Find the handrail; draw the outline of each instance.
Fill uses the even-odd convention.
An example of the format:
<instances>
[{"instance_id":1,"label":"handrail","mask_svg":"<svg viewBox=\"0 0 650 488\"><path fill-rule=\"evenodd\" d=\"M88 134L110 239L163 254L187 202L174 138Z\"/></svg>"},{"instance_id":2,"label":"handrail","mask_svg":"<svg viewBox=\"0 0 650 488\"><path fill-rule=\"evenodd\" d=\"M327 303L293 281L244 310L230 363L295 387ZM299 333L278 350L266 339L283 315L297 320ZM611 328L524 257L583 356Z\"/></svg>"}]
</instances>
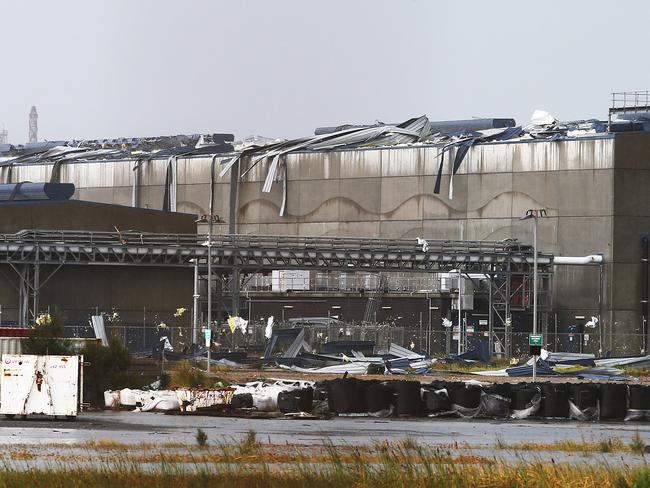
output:
<instances>
[{"instance_id":1,"label":"handrail","mask_svg":"<svg viewBox=\"0 0 650 488\"><path fill-rule=\"evenodd\" d=\"M318 248L345 251L364 251L381 250L401 252L416 251L422 248L415 239L360 238L340 237L285 236L275 235L217 235L213 234L211 238L212 245L221 247L280 248L294 247L302 249ZM123 232L56 230L36 230L19 231L13 234L0 234L0 241L5 242L39 243L41 244L56 243L96 245L100 244L156 246L154 245L197 246L205 245L208 239L207 234L164 234L128 231ZM527 254L532 253L531 247L512 241L466 241L429 239L427 253L443 252L464 253L492 253L517 252Z\"/></svg>"}]
</instances>

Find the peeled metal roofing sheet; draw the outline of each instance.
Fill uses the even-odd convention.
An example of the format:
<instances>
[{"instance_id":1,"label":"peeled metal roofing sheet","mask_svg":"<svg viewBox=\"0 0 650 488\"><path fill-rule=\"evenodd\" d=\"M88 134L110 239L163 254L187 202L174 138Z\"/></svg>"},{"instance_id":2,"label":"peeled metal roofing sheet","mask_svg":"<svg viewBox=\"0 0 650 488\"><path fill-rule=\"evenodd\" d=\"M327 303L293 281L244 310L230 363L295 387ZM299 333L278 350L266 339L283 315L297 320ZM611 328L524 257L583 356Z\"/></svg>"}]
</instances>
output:
<instances>
[{"instance_id":1,"label":"peeled metal roofing sheet","mask_svg":"<svg viewBox=\"0 0 650 488\"><path fill-rule=\"evenodd\" d=\"M424 359L424 355L417 354L410 350L396 344L391 343L388 352L388 354L395 356L399 358L404 358L418 360Z\"/></svg>"},{"instance_id":2,"label":"peeled metal roofing sheet","mask_svg":"<svg viewBox=\"0 0 650 488\"><path fill-rule=\"evenodd\" d=\"M526 364L523 365L505 369L508 376L511 376L519 377L524 376L532 376L532 365ZM537 365L537 369L536 374L542 376L550 376L556 375L560 374L556 372L543 360L538 358Z\"/></svg>"},{"instance_id":3,"label":"peeled metal roofing sheet","mask_svg":"<svg viewBox=\"0 0 650 488\"><path fill-rule=\"evenodd\" d=\"M645 356L630 357L610 358L605 358L595 359L594 362L597 366L618 366L627 365L646 366L650 365L650 355Z\"/></svg>"},{"instance_id":4,"label":"peeled metal roofing sheet","mask_svg":"<svg viewBox=\"0 0 650 488\"><path fill-rule=\"evenodd\" d=\"M302 368L295 366L291 366L279 365L281 368L303 373L328 374L342 374L346 373L351 374L364 374L368 371L369 362L353 362L349 363L345 363L338 365L322 367L323 368Z\"/></svg>"}]
</instances>

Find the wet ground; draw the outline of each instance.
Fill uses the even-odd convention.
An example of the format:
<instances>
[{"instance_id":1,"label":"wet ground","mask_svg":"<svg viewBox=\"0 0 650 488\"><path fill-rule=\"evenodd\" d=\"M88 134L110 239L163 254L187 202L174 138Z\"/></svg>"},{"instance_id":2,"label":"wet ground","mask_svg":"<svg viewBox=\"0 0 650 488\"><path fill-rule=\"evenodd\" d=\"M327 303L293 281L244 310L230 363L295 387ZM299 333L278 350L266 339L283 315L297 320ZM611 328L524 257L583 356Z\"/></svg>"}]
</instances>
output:
<instances>
[{"instance_id":1,"label":"wet ground","mask_svg":"<svg viewBox=\"0 0 650 488\"><path fill-rule=\"evenodd\" d=\"M589 442L612 438L628 441L638 432L642 439L650 444L650 423L551 421L532 420L526 421L506 421L416 418L410 419L382 419L363 417L338 417L327 420L290 419L286 418L266 419L231 418L199 416L167 415L160 413L143 413L106 411L83 413L74 421L39 419L15 420L0 419L0 444L62 443L71 444L93 440L110 440L126 443L195 443L196 428L202 428L211 440L218 441L240 440L250 431L255 431L261 441L273 443L316 444L328 439L335 444L361 445L384 440L395 441L409 437L427 445L448 445L452 443L464 443L474 446L494 444L497 440L509 444L520 442L550 443L569 440Z\"/></svg>"},{"instance_id":2,"label":"wet ground","mask_svg":"<svg viewBox=\"0 0 650 488\"><path fill-rule=\"evenodd\" d=\"M287 443L302 451L318 449L326 439L337 445L360 446L386 441L393 443L407 438L429 446L436 446L454 458L472 456L479 460L497 460L509 463L539 461L601 463L612 465L633 465L647 463L644 456L627 452L594 452L540 451L535 449L515 450L506 446L518 443L550 444L561 441L594 442L615 438L626 445L638 434L644 442L650 443L650 423L583 423L572 421L506 421L443 419L416 419L336 418L324 420L290 419L286 418L258 419L171 415L166 414L105 411L84 413L72 421L42 419L0 420L0 440L3 462L20 467L41 467L53 463L99 465L113 462L117 454L152 467L161 461L154 456L163 452L167 460L190 456L202 451L196 446L197 427L206 432L210 446L242 442L253 430L258 441L276 446L280 451ZM114 451L110 443L128 445ZM109 446L108 451L92 446ZM199 465L210 466L208 461L201 461Z\"/></svg>"}]
</instances>

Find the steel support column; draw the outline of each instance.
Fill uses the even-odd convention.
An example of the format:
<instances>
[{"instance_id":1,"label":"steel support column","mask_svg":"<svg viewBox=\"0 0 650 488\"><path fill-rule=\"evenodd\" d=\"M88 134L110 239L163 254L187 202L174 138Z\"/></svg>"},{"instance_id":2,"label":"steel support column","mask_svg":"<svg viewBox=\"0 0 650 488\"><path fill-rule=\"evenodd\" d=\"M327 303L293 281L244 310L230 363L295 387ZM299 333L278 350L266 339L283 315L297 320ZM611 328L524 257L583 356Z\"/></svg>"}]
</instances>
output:
<instances>
[{"instance_id":1,"label":"steel support column","mask_svg":"<svg viewBox=\"0 0 650 488\"><path fill-rule=\"evenodd\" d=\"M33 265L33 314L34 324L39 312L39 305L40 283L40 264L37 263Z\"/></svg>"}]
</instances>

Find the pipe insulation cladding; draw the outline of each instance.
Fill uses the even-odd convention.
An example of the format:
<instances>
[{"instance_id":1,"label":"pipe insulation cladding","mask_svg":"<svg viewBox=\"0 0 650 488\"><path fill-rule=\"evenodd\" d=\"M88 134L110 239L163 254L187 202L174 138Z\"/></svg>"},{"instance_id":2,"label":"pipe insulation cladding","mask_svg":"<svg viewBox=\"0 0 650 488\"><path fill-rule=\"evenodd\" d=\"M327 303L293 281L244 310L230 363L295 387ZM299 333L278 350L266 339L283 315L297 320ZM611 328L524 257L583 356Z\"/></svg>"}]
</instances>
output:
<instances>
[{"instance_id":1,"label":"pipe insulation cladding","mask_svg":"<svg viewBox=\"0 0 650 488\"><path fill-rule=\"evenodd\" d=\"M21 182L12 184L0 184L0 202L45 200L60 201L68 200L74 195L75 189L75 185L71 183L43 183Z\"/></svg>"},{"instance_id":2,"label":"pipe insulation cladding","mask_svg":"<svg viewBox=\"0 0 650 488\"><path fill-rule=\"evenodd\" d=\"M553 265L595 265L603 263L603 256L599 254L594 255L582 256L555 256L553 259Z\"/></svg>"}]
</instances>

